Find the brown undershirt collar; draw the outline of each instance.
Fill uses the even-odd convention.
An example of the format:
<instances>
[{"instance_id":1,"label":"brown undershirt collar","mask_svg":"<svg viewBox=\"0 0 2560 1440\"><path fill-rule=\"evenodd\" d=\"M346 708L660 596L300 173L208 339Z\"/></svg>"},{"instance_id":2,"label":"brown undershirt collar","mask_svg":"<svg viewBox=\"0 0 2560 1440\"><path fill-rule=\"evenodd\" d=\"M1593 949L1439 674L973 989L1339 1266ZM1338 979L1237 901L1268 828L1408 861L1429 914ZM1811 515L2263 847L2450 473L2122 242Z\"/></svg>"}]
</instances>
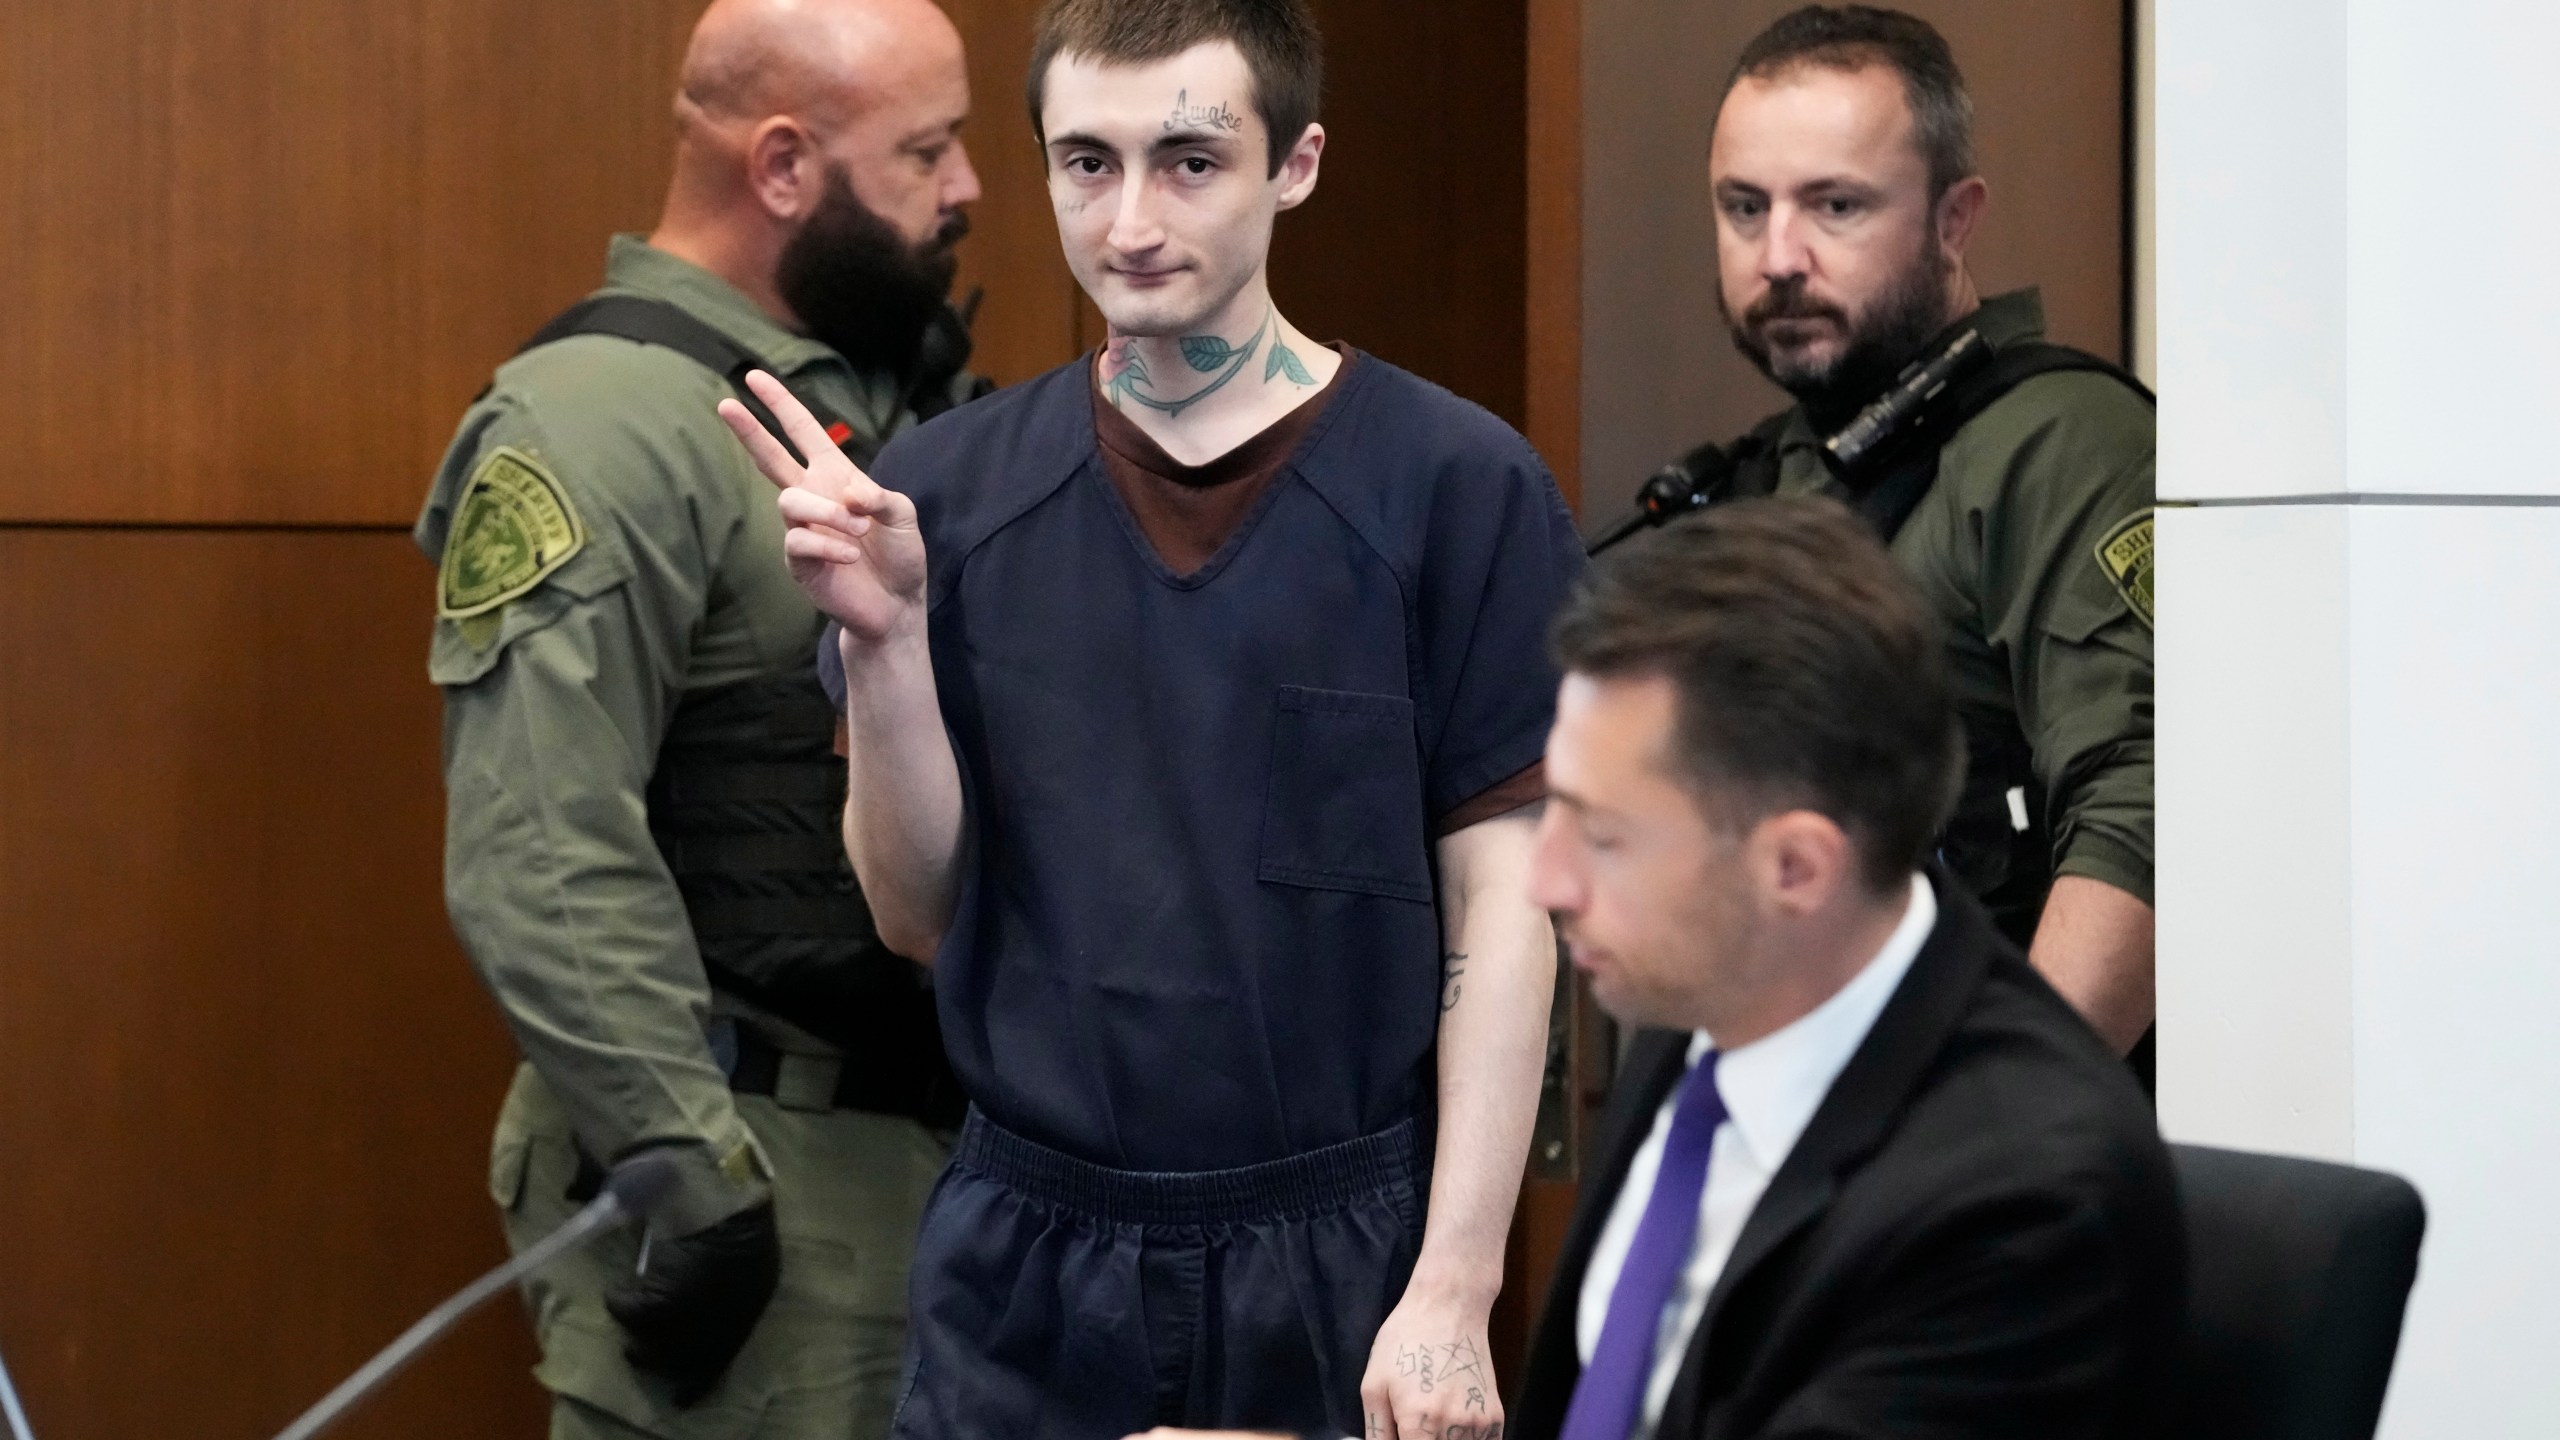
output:
<instances>
[{"instance_id":1,"label":"brown undershirt collar","mask_svg":"<svg viewBox=\"0 0 2560 1440\"><path fill-rule=\"evenodd\" d=\"M1268 427L1222 455L1195 467L1175 460L1133 420L1111 404L1100 387L1097 355L1093 398L1097 437L1105 473L1161 563L1176 577L1192 577L1225 546L1286 467L1358 361L1355 353L1336 345L1343 362L1325 386Z\"/></svg>"}]
</instances>

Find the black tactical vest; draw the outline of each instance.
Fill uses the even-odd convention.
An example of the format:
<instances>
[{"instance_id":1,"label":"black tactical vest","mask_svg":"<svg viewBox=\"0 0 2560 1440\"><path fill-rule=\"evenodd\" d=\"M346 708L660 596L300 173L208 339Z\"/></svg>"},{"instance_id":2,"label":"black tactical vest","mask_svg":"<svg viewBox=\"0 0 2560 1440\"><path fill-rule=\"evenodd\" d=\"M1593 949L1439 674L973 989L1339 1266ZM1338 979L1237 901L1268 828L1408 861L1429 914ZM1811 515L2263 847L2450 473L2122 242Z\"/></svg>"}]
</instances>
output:
<instances>
[{"instance_id":1,"label":"black tactical vest","mask_svg":"<svg viewBox=\"0 0 2560 1440\"><path fill-rule=\"evenodd\" d=\"M966 1105L941 1046L933 994L920 967L883 946L847 860L841 831L847 768L834 749L837 717L816 676L813 622L811 662L792 670L684 696L666 730L646 794L650 830L678 885L710 984L842 1049L837 1104L955 1126ZM524 349L580 334L605 334L676 350L723 375L757 418L779 434L769 412L743 385L747 370L768 367L716 330L668 302L614 294L582 301L545 326ZM837 417L812 405L821 426L840 427Z\"/></svg>"},{"instance_id":2,"label":"black tactical vest","mask_svg":"<svg viewBox=\"0 0 2560 1440\"><path fill-rule=\"evenodd\" d=\"M882 946L847 860L841 831L847 768L834 751L835 713L811 670L776 675L685 696L662 741L647 795L650 828L683 896L707 976L715 988L792 1022L846 1052L838 1095L860 1108L957 1123L960 1094L942 1053L932 994L919 967Z\"/></svg>"},{"instance_id":3,"label":"black tactical vest","mask_svg":"<svg viewBox=\"0 0 2560 1440\"><path fill-rule=\"evenodd\" d=\"M1984 905L2004 932L2022 948L2030 943L2055 877L2054 826L2049 797L2034 770L2033 753L2013 707L1997 715L1964 714L1967 767L1956 810L1940 837L1939 859ZM2041 341L2020 341L1999 348L1988 363L1951 382L1916 413L1913 423L1853 469L1835 471L1823 490L1859 511L1888 546L1935 483L1942 446L1964 425L2029 377L2064 371L2094 371L2114 376L2150 402L2152 392L2120 368L2082 351ZM1700 498L1706 504L1775 493L1780 469L1779 443L1791 411L1763 422L1726 452L1731 478ZM2026 825L2017 825L2009 797L2021 791Z\"/></svg>"}]
</instances>

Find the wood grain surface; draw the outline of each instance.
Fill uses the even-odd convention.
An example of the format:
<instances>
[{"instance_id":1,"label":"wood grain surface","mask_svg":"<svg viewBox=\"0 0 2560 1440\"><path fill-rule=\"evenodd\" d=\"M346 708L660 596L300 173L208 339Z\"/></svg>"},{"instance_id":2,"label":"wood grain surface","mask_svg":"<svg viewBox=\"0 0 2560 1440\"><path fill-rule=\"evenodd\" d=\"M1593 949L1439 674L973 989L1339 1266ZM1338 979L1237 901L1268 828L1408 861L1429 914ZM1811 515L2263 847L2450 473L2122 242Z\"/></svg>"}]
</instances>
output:
<instances>
[{"instance_id":1,"label":"wood grain surface","mask_svg":"<svg viewBox=\"0 0 2560 1440\"><path fill-rule=\"evenodd\" d=\"M255 523L406 522L460 410L504 355L550 312L595 283L607 233L649 223L668 165L670 84L694 0L188 0L93 0L93 4L0 6L0 293L12 334L10 383L0 386L0 427L19 437L12 464L0 468L0 520Z\"/></svg>"},{"instance_id":2,"label":"wood grain surface","mask_svg":"<svg viewBox=\"0 0 2560 1440\"><path fill-rule=\"evenodd\" d=\"M39 1434L71 1440L268 1436L430 1305L505 1254L486 1188L487 1134L512 1066L512 1046L448 931L441 901L437 704L422 663L433 577L403 535L362 533L0 529L0 1015L0 1340ZM521 1307L501 1300L346 1429L354 1437L535 1436L545 1415Z\"/></svg>"},{"instance_id":3,"label":"wood grain surface","mask_svg":"<svg viewBox=\"0 0 2560 1440\"><path fill-rule=\"evenodd\" d=\"M96 0L91 5L0 5L0 290L11 333L0 425L20 438L11 464L0 468L0 521L405 525L462 408L526 334L599 280L607 236L653 223L670 165L673 79L699 0ZM987 286L982 356L998 379L1021 379L1074 353L1073 291L1058 253L1019 91L1032 7L1028 0L954 0L973 50L974 152L989 185L968 250L967 283Z\"/></svg>"},{"instance_id":4,"label":"wood grain surface","mask_svg":"<svg viewBox=\"0 0 2560 1440\"><path fill-rule=\"evenodd\" d=\"M1329 136L1318 191L1304 207L1281 218L1273 246L1272 281L1277 301L1297 325L1319 340L1344 340L1414 371L1484 406L1516 427L1525 424L1526 230L1526 0L1473 0L1467 4L1380 4L1373 0L1315 0L1327 40L1328 90L1322 119Z\"/></svg>"}]
</instances>

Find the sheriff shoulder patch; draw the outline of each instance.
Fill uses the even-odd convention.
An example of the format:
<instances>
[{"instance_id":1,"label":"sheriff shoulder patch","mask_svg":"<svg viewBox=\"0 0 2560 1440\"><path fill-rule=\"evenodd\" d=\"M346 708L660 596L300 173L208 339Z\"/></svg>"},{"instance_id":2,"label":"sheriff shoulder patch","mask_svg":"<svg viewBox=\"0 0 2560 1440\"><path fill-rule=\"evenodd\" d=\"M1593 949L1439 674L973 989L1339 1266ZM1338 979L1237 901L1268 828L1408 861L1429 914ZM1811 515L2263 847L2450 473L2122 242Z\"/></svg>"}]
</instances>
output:
<instances>
[{"instance_id":1,"label":"sheriff shoulder patch","mask_svg":"<svg viewBox=\"0 0 2560 1440\"><path fill-rule=\"evenodd\" d=\"M488 453L465 486L447 538L440 567L438 611L442 618L460 621L487 614L531 591L583 548L588 535L562 487L537 459L512 447L501 446Z\"/></svg>"},{"instance_id":2,"label":"sheriff shoulder patch","mask_svg":"<svg viewBox=\"0 0 2560 1440\"><path fill-rule=\"evenodd\" d=\"M2147 508L2118 523L2096 547L2097 562L2138 619L2148 628L2155 625L2154 596L2154 515Z\"/></svg>"}]
</instances>

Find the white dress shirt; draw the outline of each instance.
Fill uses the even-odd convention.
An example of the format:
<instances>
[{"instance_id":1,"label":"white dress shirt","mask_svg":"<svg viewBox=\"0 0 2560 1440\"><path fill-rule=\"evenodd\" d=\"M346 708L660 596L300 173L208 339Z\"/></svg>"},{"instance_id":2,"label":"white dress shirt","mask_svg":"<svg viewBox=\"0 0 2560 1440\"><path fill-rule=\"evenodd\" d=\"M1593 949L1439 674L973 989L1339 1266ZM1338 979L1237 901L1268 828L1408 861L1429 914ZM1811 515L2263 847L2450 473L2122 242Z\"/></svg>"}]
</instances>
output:
<instances>
[{"instance_id":1,"label":"white dress shirt","mask_svg":"<svg viewBox=\"0 0 2560 1440\"><path fill-rule=\"evenodd\" d=\"M1650 1440L1710 1295L1751 1212L1907 972L1937 922L1937 904L1927 878L1915 874L1905 915L1877 955L1823 1005L1774 1033L1721 1055L1715 1080L1729 1115L1714 1134L1698 1222L1685 1270L1666 1303L1638 1428L1630 1440ZM1598 1240L1579 1295L1576 1326L1580 1358L1588 1366L1661 1164L1678 1092L1676 1087L1658 1111L1648 1138L1636 1153ZM1709 1035L1699 1031L1688 1050L1691 1067L1713 1046Z\"/></svg>"}]
</instances>

